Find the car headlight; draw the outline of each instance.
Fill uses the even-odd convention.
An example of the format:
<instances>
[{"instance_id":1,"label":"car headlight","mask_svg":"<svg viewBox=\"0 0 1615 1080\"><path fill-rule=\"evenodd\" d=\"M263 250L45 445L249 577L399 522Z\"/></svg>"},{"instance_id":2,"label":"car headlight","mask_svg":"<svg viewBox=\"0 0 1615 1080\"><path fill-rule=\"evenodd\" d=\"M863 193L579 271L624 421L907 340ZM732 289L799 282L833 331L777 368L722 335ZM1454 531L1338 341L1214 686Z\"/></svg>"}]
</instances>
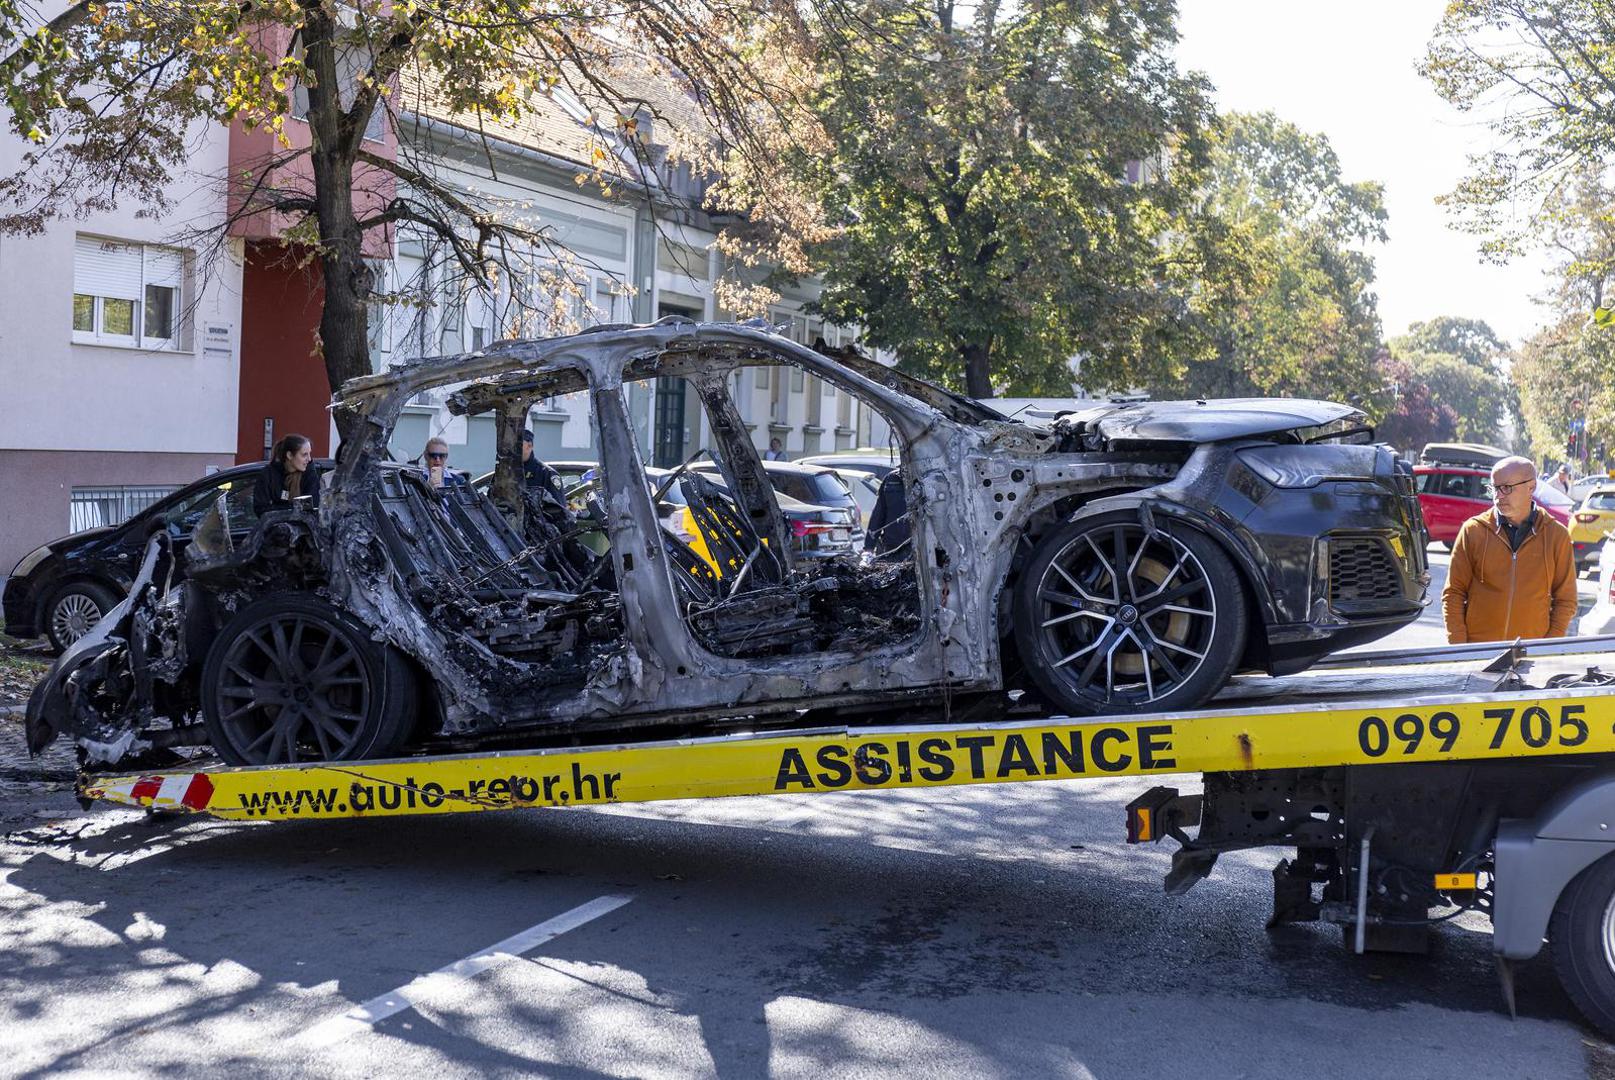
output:
<instances>
[{"instance_id":1,"label":"car headlight","mask_svg":"<svg viewBox=\"0 0 1615 1080\"><path fill-rule=\"evenodd\" d=\"M1375 478L1377 449L1373 446L1329 444L1253 447L1238 451L1238 459L1258 476L1277 488L1310 488L1325 480L1363 481Z\"/></svg>"},{"instance_id":2,"label":"car headlight","mask_svg":"<svg viewBox=\"0 0 1615 1080\"><path fill-rule=\"evenodd\" d=\"M47 557L52 553L49 544L38 548L24 556L12 571L12 577L22 577L27 575Z\"/></svg>"}]
</instances>

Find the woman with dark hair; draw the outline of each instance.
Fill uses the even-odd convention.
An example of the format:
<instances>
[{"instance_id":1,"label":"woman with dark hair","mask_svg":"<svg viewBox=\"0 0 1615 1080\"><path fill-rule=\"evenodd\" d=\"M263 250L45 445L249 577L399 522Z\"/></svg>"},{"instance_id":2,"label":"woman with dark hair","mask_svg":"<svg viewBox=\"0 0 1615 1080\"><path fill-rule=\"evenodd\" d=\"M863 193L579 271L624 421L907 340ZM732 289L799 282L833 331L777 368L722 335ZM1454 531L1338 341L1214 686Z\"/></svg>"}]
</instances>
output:
<instances>
[{"instance_id":1,"label":"woman with dark hair","mask_svg":"<svg viewBox=\"0 0 1615 1080\"><path fill-rule=\"evenodd\" d=\"M307 496L312 507L318 508L320 493L320 472L312 463L312 446L307 438L297 434L288 434L277 443L256 482L253 491L254 511L260 515L270 510L289 508L297 498Z\"/></svg>"}]
</instances>

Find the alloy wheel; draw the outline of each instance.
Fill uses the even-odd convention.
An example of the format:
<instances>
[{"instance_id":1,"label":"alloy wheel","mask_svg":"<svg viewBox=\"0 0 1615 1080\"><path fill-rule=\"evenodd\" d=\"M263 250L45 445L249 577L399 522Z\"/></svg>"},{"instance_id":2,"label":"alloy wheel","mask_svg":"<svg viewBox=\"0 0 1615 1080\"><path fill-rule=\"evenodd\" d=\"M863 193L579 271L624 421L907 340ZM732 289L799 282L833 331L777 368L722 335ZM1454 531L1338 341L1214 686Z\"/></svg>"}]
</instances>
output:
<instances>
[{"instance_id":1,"label":"alloy wheel","mask_svg":"<svg viewBox=\"0 0 1615 1080\"><path fill-rule=\"evenodd\" d=\"M363 736L370 708L371 680L363 656L346 634L323 618L299 613L272 614L240 632L228 647L216 687L219 723L238 754L250 764L343 759Z\"/></svg>"},{"instance_id":2,"label":"alloy wheel","mask_svg":"<svg viewBox=\"0 0 1615 1080\"><path fill-rule=\"evenodd\" d=\"M1139 704L1157 701L1182 685L1204 663L1218 628L1215 590L1201 560L1181 540L1162 530L1146 531L1141 525L1118 523L1079 533L1048 562L1037 588L1038 630L1046 667L1074 695L1094 702Z\"/></svg>"}]
</instances>

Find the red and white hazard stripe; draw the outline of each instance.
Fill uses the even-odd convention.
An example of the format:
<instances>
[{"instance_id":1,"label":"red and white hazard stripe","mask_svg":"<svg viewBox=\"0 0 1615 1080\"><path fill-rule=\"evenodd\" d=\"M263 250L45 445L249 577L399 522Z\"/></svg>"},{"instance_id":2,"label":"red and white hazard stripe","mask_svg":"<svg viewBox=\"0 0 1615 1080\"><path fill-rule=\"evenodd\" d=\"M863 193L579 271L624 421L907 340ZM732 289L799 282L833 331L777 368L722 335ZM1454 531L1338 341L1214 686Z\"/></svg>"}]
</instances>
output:
<instances>
[{"instance_id":1,"label":"red and white hazard stripe","mask_svg":"<svg viewBox=\"0 0 1615 1080\"><path fill-rule=\"evenodd\" d=\"M130 782L110 785L103 789L105 797L117 801L155 808L202 810L207 807L214 789L211 779L204 773L143 777Z\"/></svg>"}]
</instances>

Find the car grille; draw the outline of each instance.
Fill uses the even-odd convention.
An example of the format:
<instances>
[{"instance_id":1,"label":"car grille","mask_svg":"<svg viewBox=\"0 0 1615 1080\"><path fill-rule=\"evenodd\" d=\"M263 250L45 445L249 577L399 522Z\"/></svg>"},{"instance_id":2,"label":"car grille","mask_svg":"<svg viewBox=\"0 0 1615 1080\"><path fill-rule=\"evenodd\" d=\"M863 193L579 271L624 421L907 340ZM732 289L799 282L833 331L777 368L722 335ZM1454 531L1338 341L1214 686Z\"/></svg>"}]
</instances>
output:
<instances>
[{"instance_id":1,"label":"car grille","mask_svg":"<svg viewBox=\"0 0 1615 1080\"><path fill-rule=\"evenodd\" d=\"M1331 539L1329 546L1330 598L1332 603L1356 604L1365 601L1397 600L1402 598L1402 580L1388 547L1383 541L1373 538Z\"/></svg>"}]
</instances>

